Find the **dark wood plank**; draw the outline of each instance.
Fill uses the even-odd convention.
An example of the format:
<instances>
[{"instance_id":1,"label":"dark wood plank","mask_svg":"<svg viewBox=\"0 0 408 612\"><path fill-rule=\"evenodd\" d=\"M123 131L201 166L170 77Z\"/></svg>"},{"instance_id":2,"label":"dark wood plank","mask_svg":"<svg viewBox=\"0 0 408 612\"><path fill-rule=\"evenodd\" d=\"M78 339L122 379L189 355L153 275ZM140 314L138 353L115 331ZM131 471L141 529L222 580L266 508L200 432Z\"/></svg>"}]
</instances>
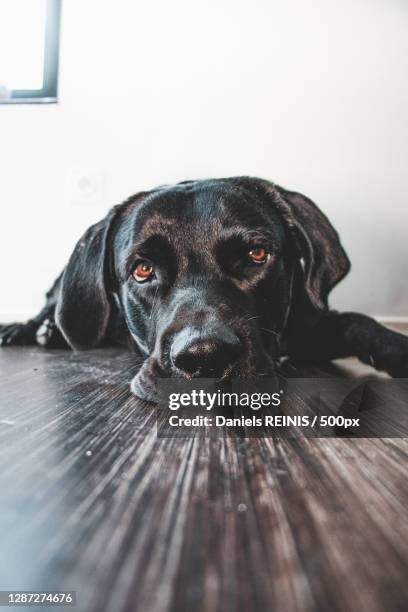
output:
<instances>
[{"instance_id":1,"label":"dark wood plank","mask_svg":"<svg viewBox=\"0 0 408 612\"><path fill-rule=\"evenodd\" d=\"M389 612L408 609L407 441L402 439L287 439L222 437L185 439L156 437L156 410L130 396L128 383L138 366L133 355L117 350L100 350L79 354L62 351L11 348L0 351L0 549L0 589L76 589L79 611L118 612L132 610L147 612L221 611L352 611ZM313 373L332 375L365 376L370 371L350 360Z\"/></svg>"}]
</instances>

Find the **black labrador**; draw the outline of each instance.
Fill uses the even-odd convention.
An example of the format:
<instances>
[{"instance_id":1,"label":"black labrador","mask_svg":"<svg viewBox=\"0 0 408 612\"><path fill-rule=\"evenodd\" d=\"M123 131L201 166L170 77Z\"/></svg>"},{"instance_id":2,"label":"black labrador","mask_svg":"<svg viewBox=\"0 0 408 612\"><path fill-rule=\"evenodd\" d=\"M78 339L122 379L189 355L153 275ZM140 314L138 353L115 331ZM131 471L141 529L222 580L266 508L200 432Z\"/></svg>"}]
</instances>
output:
<instances>
[{"instance_id":1,"label":"black labrador","mask_svg":"<svg viewBox=\"0 0 408 612\"><path fill-rule=\"evenodd\" d=\"M310 361L325 361L341 357L354 356L397 377L408 377L408 338L385 328L367 316L354 313L339 313L328 309L328 293L349 272L350 264L336 232L326 217L309 198L264 180L246 177L190 181L139 193L112 209L103 220L89 228L77 244L62 274L48 293L45 308L28 323L0 326L0 340L3 345L36 344L53 347L67 344L74 349L86 349L113 342L125 343L139 351L145 360L132 385L133 392L141 398L154 399L155 377L213 377L218 379L272 375L277 362L283 356Z\"/></svg>"}]
</instances>

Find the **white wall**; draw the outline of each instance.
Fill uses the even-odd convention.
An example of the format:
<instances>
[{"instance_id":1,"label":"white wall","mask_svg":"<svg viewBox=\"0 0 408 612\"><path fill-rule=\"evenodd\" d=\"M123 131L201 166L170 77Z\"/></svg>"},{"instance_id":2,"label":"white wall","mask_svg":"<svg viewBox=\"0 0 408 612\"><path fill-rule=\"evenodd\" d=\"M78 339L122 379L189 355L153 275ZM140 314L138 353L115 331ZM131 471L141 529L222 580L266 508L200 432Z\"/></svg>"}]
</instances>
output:
<instances>
[{"instance_id":1,"label":"white wall","mask_svg":"<svg viewBox=\"0 0 408 612\"><path fill-rule=\"evenodd\" d=\"M77 238L91 222L104 214L108 207L143 187L190 178L244 174L259 175L310 195L324 210L338 228L355 267L333 296L333 305L386 316L408 315L408 176L408 3L404 0L245 0L214 0L210 2L183 0L65 0L63 8L60 84L60 103L52 106L0 106L0 200L1 204L0 273L0 319L31 315L41 306L43 293L64 264ZM74 203L72 173L95 173L103 188L98 203Z\"/></svg>"}]
</instances>

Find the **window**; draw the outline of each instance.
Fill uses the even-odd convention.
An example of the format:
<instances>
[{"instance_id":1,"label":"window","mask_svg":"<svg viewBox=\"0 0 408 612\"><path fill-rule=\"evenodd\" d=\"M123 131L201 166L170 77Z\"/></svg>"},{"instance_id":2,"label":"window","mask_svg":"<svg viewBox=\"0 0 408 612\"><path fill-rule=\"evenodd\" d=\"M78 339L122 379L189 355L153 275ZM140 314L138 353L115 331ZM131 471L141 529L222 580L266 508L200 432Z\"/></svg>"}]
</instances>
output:
<instances>
[{"instance_id":1,"label":"window","mask_svg":"<svg viewBox=\"0 0 408 612\"><path fill-rule=\"evenodd\" d=\"M61 0L0 0L0 103L48 103L57 101L59 34Z\"/></svg>"}]
</instances>

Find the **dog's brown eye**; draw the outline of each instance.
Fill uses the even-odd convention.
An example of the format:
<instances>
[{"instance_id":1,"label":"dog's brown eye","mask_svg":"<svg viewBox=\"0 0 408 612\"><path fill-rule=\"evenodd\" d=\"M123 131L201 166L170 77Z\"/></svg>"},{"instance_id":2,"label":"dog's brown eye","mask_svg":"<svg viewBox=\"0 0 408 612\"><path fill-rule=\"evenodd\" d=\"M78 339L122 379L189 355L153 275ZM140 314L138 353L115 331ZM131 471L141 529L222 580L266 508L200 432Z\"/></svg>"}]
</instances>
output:
<instances>
[{"instance_id":1,"label":"dog's brown eye","mask_svg":"<svg viewBox=\"0 0 408 612\"><path fill-rule=\"evenodd\" d=\"M140 262L134 270L132 274L134 279L139 283L147 281L152 276L154 271L153 267L150 263L146 262Z\"/></svg>"},{"instance_id":2,"label":"dog's brown eye","mask_svg":"<svg viewBox=\"0 0 408 612\"><path fill-rule=\"evenodd\" d=\"M261 247L258 247L251 250L250 250L248 254L250 259L255 263L260 264L265 263L265 262L267 258L267 253L265 249Z\"/></svg>"}]
</instances>

